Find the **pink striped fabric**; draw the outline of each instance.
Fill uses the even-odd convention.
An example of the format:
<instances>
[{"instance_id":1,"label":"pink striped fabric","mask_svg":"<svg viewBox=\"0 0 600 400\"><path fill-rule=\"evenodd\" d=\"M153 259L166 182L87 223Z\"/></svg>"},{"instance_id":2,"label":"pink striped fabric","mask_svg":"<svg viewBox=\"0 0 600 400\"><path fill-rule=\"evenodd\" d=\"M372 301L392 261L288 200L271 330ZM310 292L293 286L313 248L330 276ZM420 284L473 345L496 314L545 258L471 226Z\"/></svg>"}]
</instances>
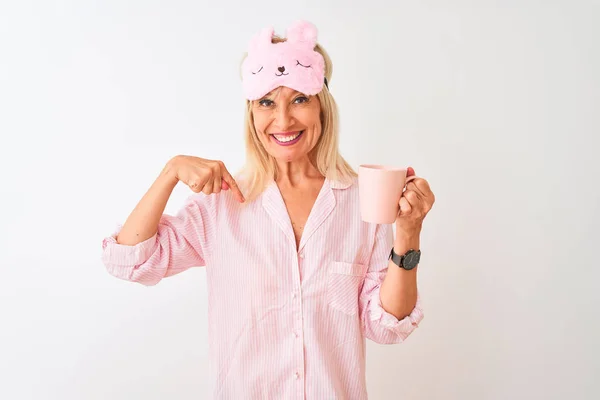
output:
<instances>
[{"instance_id":1,"label":"pink striped fabric","mask_svg":"<svg viewBox=\"0 0 600 400\"><path fill-rule=\"evenodd\" d=\"M357 183L346 185L326 179L310 214L297 250L288 213L277 185L273 182L257 200L246 204L239 204L228 190L213 195L193 194L176 216L163 214L156 236L134 246L119 245L115 239L117 232L103 241L103 261L109 273L119 278L148 285L155 285L162 279L195 266L207 266L211 398L236 400L249 399L367 399L365 372L366 338L382 344L400 343L407 338L423 318L420 299L409 317L399 320L381 307L379 291L387 270L389 252L393 242L391 226L365 223L360 220Z\"/></svg>"}]
</instances>

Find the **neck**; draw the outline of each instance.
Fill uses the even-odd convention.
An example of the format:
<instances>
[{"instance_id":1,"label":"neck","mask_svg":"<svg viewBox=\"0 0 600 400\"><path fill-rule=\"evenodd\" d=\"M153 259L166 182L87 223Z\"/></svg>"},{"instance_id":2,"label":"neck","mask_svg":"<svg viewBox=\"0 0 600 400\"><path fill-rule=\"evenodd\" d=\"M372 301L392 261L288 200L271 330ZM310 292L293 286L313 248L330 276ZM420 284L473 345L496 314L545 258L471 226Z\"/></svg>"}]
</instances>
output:
<instances>
[{"instance_id":1,"label":"neck","mask_svg":"<svg viewBox=\"0 0 600 400\"><path fill-rule=\"evenodd\" d=\"M277 166L277 175L276 182L278 185L295 186L301 185L304 183L318 179L322 179L323 175L316 169L307 156L302 159L289 162L277 160L276 162Z\"/></svg>"}]
</instances>

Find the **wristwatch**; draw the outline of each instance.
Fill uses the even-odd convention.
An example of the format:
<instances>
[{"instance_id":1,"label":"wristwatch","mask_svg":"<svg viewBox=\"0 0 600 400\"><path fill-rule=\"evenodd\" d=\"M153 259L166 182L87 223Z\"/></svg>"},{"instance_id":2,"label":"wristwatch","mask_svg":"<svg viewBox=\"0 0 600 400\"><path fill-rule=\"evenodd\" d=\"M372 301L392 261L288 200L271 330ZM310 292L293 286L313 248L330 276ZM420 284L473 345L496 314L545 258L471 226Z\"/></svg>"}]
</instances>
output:
<instances>
[{"instance_id":1,"label":"wristwatch","mask_svg":"<svg viewBox=\"0 0 600 400\"><path fill-rule=\"evenodd\" d=\"M418 264L420 260L421 253L420 249L416 251L413 249L408 250L405 254L401 255L396 254L392 247L389 257L397 266L406 270L411 270L415 268Z\"/></svg>"}]
</instances>

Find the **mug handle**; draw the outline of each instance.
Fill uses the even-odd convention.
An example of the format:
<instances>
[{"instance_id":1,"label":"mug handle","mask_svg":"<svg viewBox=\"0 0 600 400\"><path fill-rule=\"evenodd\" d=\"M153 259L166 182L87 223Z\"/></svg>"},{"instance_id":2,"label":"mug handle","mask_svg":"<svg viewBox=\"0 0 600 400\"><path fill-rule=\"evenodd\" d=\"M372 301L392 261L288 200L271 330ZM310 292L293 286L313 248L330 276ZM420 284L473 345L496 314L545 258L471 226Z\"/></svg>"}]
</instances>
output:
<instances>
[{"instance_id":1,"label":"mug handle","mask_svg":"<svg viewBox=\"0 0 600 400\"><path fill-rule=\"evenodd\" d=\"M405 183L405 188L407 184L411 181L417 178L416 174L406 178Z\"/></svg>"}]
</instances>

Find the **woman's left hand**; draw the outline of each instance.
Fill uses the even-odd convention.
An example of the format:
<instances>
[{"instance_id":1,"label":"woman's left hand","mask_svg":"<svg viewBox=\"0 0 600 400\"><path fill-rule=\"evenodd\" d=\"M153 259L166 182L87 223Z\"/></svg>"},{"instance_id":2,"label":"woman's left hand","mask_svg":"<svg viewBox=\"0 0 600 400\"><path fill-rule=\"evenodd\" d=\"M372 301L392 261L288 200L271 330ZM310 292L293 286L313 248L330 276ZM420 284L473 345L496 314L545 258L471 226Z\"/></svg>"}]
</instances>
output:
<instances>
[{"instance_id":1,"label":"woman's left hand","mask_svg":"<svg viewBox=\"0 0 600 400\"><path fill-rule=\"evenodd\" d=\"M421 229L424 218L431 209L435 201L435 197L429 186L428 182L422 178L415 178L408 183L399 203L400 209L396 221L397 232L400 231L406 234L419 234ZM407 177L416 175L414 169L409 167L407 173Z\"/></svg>"}]
</instances>

